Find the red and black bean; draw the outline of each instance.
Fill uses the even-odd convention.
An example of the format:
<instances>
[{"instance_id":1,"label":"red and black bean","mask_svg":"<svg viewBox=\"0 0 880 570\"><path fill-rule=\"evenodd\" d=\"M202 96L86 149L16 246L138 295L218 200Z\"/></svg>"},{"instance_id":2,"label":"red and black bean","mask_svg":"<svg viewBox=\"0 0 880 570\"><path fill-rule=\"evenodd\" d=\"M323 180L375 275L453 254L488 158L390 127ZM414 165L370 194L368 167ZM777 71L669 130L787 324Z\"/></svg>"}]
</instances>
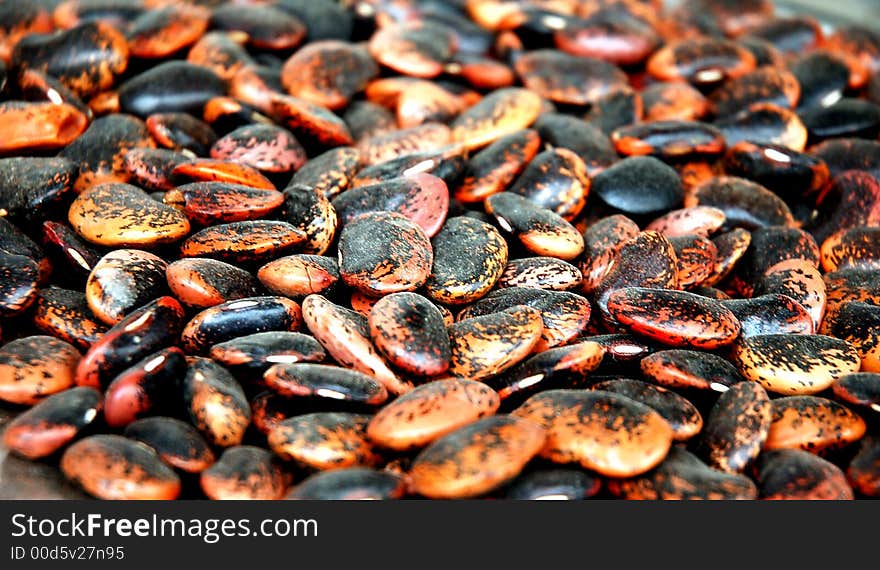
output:
<instances>
[{"instance_id":1,"label":"red and black bean","mask_svg":"<svg viewBox=\"0 0 880 570\"><path fill-rule=\"evenodd\" d=\"M301 362L320 362L325 359L326 353L321 345L311 336L296 332L272 331L270 332L259 332L237 337L213 345L209 351L210 358L225 366L234 370L239 367L262 372L276 364L291 364Z\"/></svg>"},{"instance_id":2,"label":"red and black bean","mask_svg":"<svg viewBox=\"0 0 880 570\"><path fill-rule=\"evenodd\" d=\"M102 435L89 436L80 440L65 449L61 458L60 467L65 476L96 498L110 500L169 500L178 498L181 491L181 478L164 463L153 449L142 443L117 435Z\"/></svg>"},{"instance_id":3,"label":"red and black bean","mask_svg":"<svg viewBox=\"0 0 880 570\"><path fill-rule=\"evenodd\" d=\"M719 471L702 462L698 457L683 448L677 446L671 448L667 456L661 464L643 475L632 478L610 479L606 485L613 496L634 500L753 500L758 498L758 490L754 481L746 476Z\"/></svg>"},{"instance_id":4,"label":"red and black bean","mask_svg":"<svg viewBox=\"0 0 880 570\"><path fill-rule=\"evenodd\" d=\"M695 187L685 201L686 207L699 205L715 207L725 213L725 227L730 228L738 227L750 230L770 226L786 226L793 227L795 223L790 209L782 199L757 183L733 176L714 177Z\"/></svg>"},{"instance_id":5,"label":"red and black bean","mask_svg":"<svg viewBox=\"0 0 880 570\"><path fill-rule=\"evenodd\" d=\"M715 354L690 350L675 349L656 352L641 359L640 366L643 374L654 383L670 388L694 388L725 393L734 385L743 381L743 378L734 364Z\"/></svg>"},{"instance_id":6,"label":"red and black bean","mask_svg":"<svg viewBox=\"0 0 880 570\"><path fill-rule=\"evenodd\" d=\"M207 498L215 500L280 500L287 492L287 476L284 472L277 457L264 448L248 445L240 445L226 448L216 462L200 472L200 485Z\"/></svg>"},{"instance_id":7,"label":"red and black bean","mask_svg":"<svg viewBox=\"0 0 880 570\"><path fill-rule=\"evenodd\" d=\"M12 254L0 249L0 277L2 277L2 284L0 284L0 316L12 316L23 312L31 306L36 298L39 281L39 268L36 262L32 259L23 255Z\"/></svg>"},{"instance_id":8,"label":"red and black bean","mask_svg":"<svg viewBox=\"0 0 880 570\"><path fill-rule=\"evenodd\" d=\"M824 335L780 333L745 337L734 346L734 359L743 376L764 386L768 391L785 395L804 395L815 394L829 388L838 376L858 371L861 361L854 347L844 340Z\"/></svg>"},{"instance_id":9,"label":"red and black bean","mask_svg":"<svg viewBox=\"0 0 880 570\"><path fill-rule=\"evenodd\" d=\"M297 170L307 162L306 154L299 142L289 131L275 125L255 124L238 128L213 142L210 147L210 156L215 159L239 162L257 169L264 173L288 173ZM207 154L201 151L200 155Z\"/></svg>"},{"instance_id":10,"label":"red and black bean","mask_svg":"<svg viewBox=\"0 0 880 570\"><path fill-rule=\"evenodd\" d=\"M302 311L300 305L294 301L283 297L263 296L238 299L210 307L198 313L188 321L181 332L180 339L183 347L191 353L196 354L206 351L212 345L245 335L267 331L292 331L298 329L302 322Z\"/></svg>"},{"instance_id":11,"label":"red and black bean","mask_svg":"<svg viewBox=\"0 0 880 570\"><path fill-rule=\"evenodd\" d=\"M854 490L868 497L877 497L880 493L880 440L875 436L863 438L858 454L853 457L846 471L846 475Z\"/></svg>"},{"instance_id":12,"label":"red and black bean","mask_svg":"<svg viewBox=\"0 0 880 570\"><path fill-rule=\"evenodd\" d=\"M240 162L230 162L206 158L198 158L176 165L172 171L172 176L181 181L187 181L222 182L242 185L270 190L275 190L274 183L255 168Z\"/></svg>"},{"instance_id":13,"label":"red and black bean","mask_svg":"<svg viewBox=\"0 0 880 570\"><path fill-rule=\"evenodd\" d=\"M87 97L112 86L114 82L127 68L129 61L129 47L123 34L115 27L106 22L90 22L53 34L30 34L25 36L15 45L11 60L16 67L43 71L60 80L68 87L83 97Z\"/></svg>"},{"instance_id":14,"label":"red and black bean","mask_svg":"<svg viewBox=\"0 0 880 570\"><path fill-rule=\"evenodd\" d=\"M770 103L763 103L759 102L751 105L735 114L717 120L713 125L722 135L728 146L733 146L744 141L748 141L760 144L778 144L796 151L803 151L807 144L810 131L795 111Z\"/></svg>"},{"instance_id":15,"label":"red and black bean","mask_svg":"<svg viewBox=\"0 0 880 570\"><path fill-rule=\"evenodd\" d=\"M378 351L397 368L413 375L428 377L442 374L448 370L452 356L449 338L441 311L427 299L415 293L401 292L387 295L378 300L372 308L368 317L371 337Z\"/></svg>"},{"instance_id":16,"label":"red and black bean","mask_svg":"<svg viewBox=\"0 0 880 570\"><path fill-rule=\"evenodd\" d=\"M102 256L101 251L95 246L82 239L69 225L59 222L52 222L46 221L43 225L42 245L45 247L50 258L59 260L67 267L74 270L78 274L87 277Z\"/></svg>"},{"instance_id":17,"label":"red and black bean","mask_svg":"<svg viewBox=\"0 0 880 570\"><path fill-rule=\"evenodd\" d=\"M209 24L209 14L207 10L192 5L172 5L156 9L145 11L131 21L126 34L130 55L139 58L160 58L169 56L194 43L207 31Z\"/></svg>"},{"instance_id":18,"label":"red and black bean","mask_svg":"<svg viewBox=\"0 0 880 570\"><path fill-rule=\"evenodd\" d=\"M634 287L627 287L611 293L607 300L608 311L615 320L634 332L648 337L659 342L673 346L712 349L731 344L739 335L741 327L735 315L720 302L683 291Z\"/></svg>"},{"instance_id":19,"label":"red and black bean","mask_svg":"<svg viewBox=\"0 0 880 570\"><path fill-rule=\"evenodd\" d=\"M298 50L284 62L281 72L281 80L284 87L291 95L303 98L333 110L345 108L353 97L364 89L367 83L379 75L379 67L366 51L354 44L337 40L325 40L310 43Z\"/></svg>"},{"instance_id":20,"label":"red and black bean","mask_svg":"<svg viewBox=\"0 0 880 570\"><path fill-rule=\"evenodd\" d=\"M602 364L607 349L594 339L545 350L498 375L482 381L497 391L501 398L505 399L520 393L529 395L548 386L561 387L571 387L586 383L590 373L594 371Z\"/></svg>"},{"instance_id":21,"label":"red and black bean","mask_svg":"<svg viewBox=\"0 0 880 570\"><path fill-rule=\"evenodd\" d=\"M601 478L585 470L574 468L561 468L552 468L535 469L523 473L507 486L504 493L504 498L515 500L581 500L591 498L598 494L602 487Z\"/></svg>"},{"instance_id":22,"label":"red and black bean","mask_svg":"<svg viewBox=\"0 0 880 570\"><path fill-rule=\"evenodd\" d=\"M431 242L434 253L433 264L425 288L428 297L437 302L452 305L463 305L474 301L486 295L493 287L501 276L507 263L509 247L499 231L487 223L473 218L460 216L448 219L441 230L432 238Z\"/></svg>"},{"instance_id":23,"label":"red and black bean","mask_svg":"<svg viewBox=\"0 0 880 570\"><path fill-rule=\"evenodd\" d=\"M674 289L677 285L677 263L674 248L667 238L658 232L652 231L645 231L627 239L617 247L617 251L610 268L598 284L594 292L598 306L607 313L608 298L614 291L629 287L652 287Z\"/></svg>"},{"instance_id":24,"label":"red and black bean","mask_svg":"<svg viewBox=\"0 0 880 570\"><path fill-rule=\"evenodd\" d=\"M263 218L281 206L285 198L279 191L221 182L196 182L179 186L164 193L162 200L165 204L180 208L190 221L205 226L218 223L237 222Z\"/></svg>"},{"instance_id":25,"label":"red and black bean","mask_svg":"<svg viewBox=\"0 0 880 570\"><path fill-rule=\"evenodd\" d=\"M442 179L427 173L417 173L370 184L361 185L350 189L333 199L331 203L343 225L364 213L385 211L399 213L418 225L428 237L434 237L444 224L449 207L449 192L445 183Z\"/></svg>"},{"instance_id":26,"label":"red and black bean","mask_svg":"<svg viewBox=\"0 0 880 570\"><path fill-rule=\"evenodd\" d=\"M166 273L167 263L160 257L146 251L131 249L116 249L102 257L93 267L85 285L86 300L94 315L107 324L112 325L120 321L126 314L165 293L167 289Z\"/></svg>"},{"instance_id":27,"label":"red and black bean","mask_svg":"<svg viewBox=\"0 0 880 570\"><path fill-rule=\"evenodd\" d=\"M388 471L362 467L352 467L314 473L300 482L290 490L284 499L291 500L381 500L400 499L405 493L405 483L402 477Z\"/></svg>"},{"instance_id":28,"label":"red and black bean","mask_svg":"<svg viewBox=\"0 0 880 570\"><path fill-rule=\"evenodd\" d=\"M728 116L754 103L770 103L791 109L795 108L800 99L800 84L797 78L789 71L777 69L770 67L763 67L726 83L713 93L711 99L714 106L714 111L717 116Z\"/></svg>"},{"instance_id":29,"label":"red and black bean","mask_svg":"<svg viewBox=\"0 0 880 570\"><path fill-rule=\"evenodd\" d=\"M536 155L540 146L542 137L533 129L524 129L502 137L473 155L469 161L465 177L454 193L454 197L460 201L470 203L481 202L487 197L502 191L517 177Z\"/></svg>"},{"instance_id":30,"label":"red and black bean","mask_svg":"<svg viewBox=\"0 0 880 570\"><path fill-rule=\"evenodd\" d=\"M796 448L820 454L844 447L860 439L866 431L866 423L860 416L845 406L834 401L815 396L788 396L772 400L772 420L767 438L763 446L764 450L773 449Z\"/></svg>"},{"instance_id":31,"label":"red and black bean","mask_svg":"<svg viewBox=\"0 0 880 570\"><path fill-rule=\"evenodd\" d=\"M498 287L524 287L554 290L565 290L574 289L581 285L583 278L581 271L573 265L562 260L551 257L528 257L509 261L497 283Z\"/></svg>"},{"instance_id":32,"label":"red and black bean","mask_svg":"<svg viewBox=\"0 0 880 570\"><path fill-rule=\"evenodd\" d=\"M415 21L386 26L379 29L370 39L368 49L375 61L399 73L410 76L430 78L435 77L443 72L446 63L454 54L457 42L452 30L443 24L426 21Z\"/></svg>"},{"instance_id":33,"label":"red and black bean","mask_svg":"<svg viewBox=\"0 0 880 570\"><path fill-rule=\"evenodd\" d=\"M70 443L98 418L102 408L102 396L97 389L86 387L74 387L49 396L33 407L18 416L5 428L3 442L12 452L29 459L37 459L50 456Z\"/></svg>"},{"instance_id":34,"label":"red and black bean","mask_svg":"<svg viewBox=\"0 0 880 570\"><path fill-rule=\"evenodd\" d=\"M771 428L773 405L766 391L759 384L751 382L742 382L732 386L718 398L711 411L699 440L699 449L709 465L714 468L729 473L743 473L760 453L766 442Z\"/></svg>"},{"instance_id":35,"label":"red and black bean","mask_svg":"<svg viewBox=\"0 0 880 570\"><path fill-rule=\"evenodd\" d=\"M392 212L368 212L355 218L344 225L339 237L338 248L339 269L341 278L348 286L369 295L377 296L406 291L413 291L425 284L429 277L433 261L433 249L430 241L421 228L403 215Z\"/></svg>"},{"instance_id":36,"label":"red and black bean","mask_svg":"<svg viewBox=\"0 0 880 570\"><path fill-rule=\"evenodd\" d=\"M672 210L650 222L645 228L646 231L658 231L668 238L695 236L706 237L720 229L726 221L726 215L722 210L709 206L694 206L690 207Z\"/></svg>"},{"instance_id":37,"label":"red and black bean","mask_svg":"<svg viewBox=\"0 0 880 570\"><path fill-rule=\"evenodd\" d=\"M411 491L429 498L442 499L473 498L489 492L513 479L523 468L545 445L547 431L536 423L513 415L498 415L479 420L457 429L435 441L421 452L415 459L409 473Z\"/></svg>"},{"instance_id":38,"label":"red and black bean","mask_svg":"<svg viewBox=\"0 0 880 570\"><path fill-rule=\"evenodd\" d=\"M182 112L200 116L205 103L213 97L225 95L226 87L222 79L212 70L201 65L184 61L168 61L151 68L127 80L119 86L119 102L122 111L145 119L157 113Z\"/></svg>"},{"instance_id":39,"label":"red and black bean","mask_svg":"<svg viewBox=\"0 0 880 570\"><path fill-rule=\"evenodd\" d=\"M211 360L193 356L188 362L188 368L181 384L183 402L189 419L211 445L226 448L241 444L252 417L252 412L245 394L241 386L228 370Z\"/></svg>"},{"instance_id":40,"label":"red and black bean","mask_svg":"<svg viewBox=\"0 0 880 570\"><path fill-rule=\"evenodd\" d=\"M144 122L133 115L118 113L96 118L80 136L68 144L59 152L59 156L69 159L77 165L78 175L74 183L74 191L78 193L88 190L98 184L114 182L118 183L128 181L129 175L125 165L126 152L139 148L155 148L156 146Z\"/></svg>"},{"instance_id":41,"label":"red and black bean","mask_svg":"<svg viewBox=\"0 0 880 570\"><path fill-rule=\"evenodd\" d=\"M540 311L524 305L517 305L499 312L466 318L455 323L448 330L451 352L449 373L454 376L475 379L480 379L497 374L521 361L530 354L541 337L543 323Z\"/></svg>"},{"instance_id":42,"label":"red and black bean","mask_svg":"<svg viewBox=\"0 0 880 570\"><path fill-rule=\"evenodd\" d=\"M133 421L125 427L124 436L130 439L142 442L156 450L163 462L174 468L187 473L198 473L203 471L215 462L215 454L201 435L194 426L177 418L164 416L152 416Z\"/></svg>"},{"instance_id":43,"label":"red and black bean","mask_svg":"<svg viewBox=\"0 0 880 570\"><path fill-rule=\"evenodd\" d=\"M257 49L276 50L290 49L297 47L306 35L307 30L303 22L292 13L273 6L263 7L230 4L217 7L212 11L211 23L214 28L220 30L245 32L247 39L247 44Z\"/></svg>"},{"instance_id":44,"label":"red and black bean","mask_svg":"<svg viewBox=\"0 0 880 570\"><path fill-rule=\"evenodd\" d=\"M674 169L656 158L649 156L645 157L635 156L622 160L594 177L591 189L608 205L627 214L639 215L666 211L678 207L682 202L684 193L681 181Z\"/></svg>"},{"instance_id":45,"label":"red and black bean","mask_svg":"<svg viewBox=\"0 0 880 570\"><path fill-rule=\"evenodd\" d=\"M6 212L2 215L15 220L23 220L38 219L46 211L63 200L72 188L76 170L74 165L70 160L59 157L12 157L0 159L0 211Z\"/></svg>"},{"instance_id":46,"label":"red and black bean","mask_svg":"<svg viewBox=\"0 0 880 570\"><path fill-rule=\"evenodd\" d=\"M716 38L693 38L670 43L654 53L647 62L647 70L654 78L667 81L686 81L698 87L716 85L726 79L735 79L753 70L756 64L755 58L749 50L729 40Z\"/></svg>"},{"instance_id":47,"label":"red and black bean","mask_svg":"<svg viewBox=\"0 0 880 570\"><path fill-rule=\"evenodd\" d=\"M222 261L208 258L194 257L179 259L167 265L165 272L168 287L177 299L187 306L197 308L206 308L242 298L258 296L261 291L260 285L251 273Z\"/></svg>"},{"instance_id":48,"label":"red and black bean","mask_svg":"<svg viewBox=\"0 0 880 570\"><path fill-rule=\"evenodd\" d=\"M599 390L582 390L563 389L543 391L531 397L513 412L515 416L529 420L545 427L548 435L540 455L558 463L575 463L609 477L628 477L644 473L659 464L667 454L673 441L673 429L661 415L648 405L620 394Z\"/></svg>"},{"instance_id":49,"label":"red and black bean","mask_svg":"<svg viewBox=\"0 0 880 570\"><path fill-rule=\"evenodd\" d=\"M699 411L691 402L671 390L642 381L624 378L601 381L591 385L590 389L616 393L623 395L647 405L659 413L669 424L673 431L673 440L678 441L686 441L699 433L703 428L703 419Z\"/></svg>"},{"instance_id":50,"label":"red and black bean","mask_svg":"<svg viewBox=\"0 0 880 570\"><path fill-rule=\"evenodd\" d=\"M18 338L7 343L0 350L0 400L15 404L33 405L39 403L47 396L64 391L74 385L77 369L81 361L80 352L71 344L56 338L44 335L36 335Z\"/></svg>"},{"instance_id":51,"label":"red and black bean","mask_svg":"<svg viewBox=\"0 0 880 570\"><path fill-rule=\"evenodd\" d=\"M273 293L296 299L312 294L323 294L333 291L340 280L338 260L330 257L305 254L296 254L276 259L261 267L257 272L257 277L262 284Z\"/></svg>"},{"instance_id":52,"label":"red and black bean","mask_svg":"<svg viewBox=\"0 0 880 570\"><path fill-rule=\"evenodd\" d=\"M414 385L407 378L398 376L389 366L379 353L371 338L369 320L360 313L335 304L321 295L313 294L306 297L302 303L302 314L305 325L332 358L341 365L374 377L380 381L391 394L399 395L411 389Z\"/></svg>"},{"instance_id":53,"label":"red and black bean","mask_svg":"<svg viewBox=\"0 0 880 570\"><path fill-rule=\"evenodd\" d=\"M799 152L778 144L761 144L748 141L742 141L729 147L724 158L724 169L732 175L749 179L782 196L796 202L804 195L820 191L830 178L830 173L826 164L820 159L805 153Z\"/></svg>"},{"instance_id":54,"label":"red and black bean","mask_svg":"<svg viewBox=\"0 0 880 570\"><path fill-rule=\"evenodd\" d=\"M752 468L754 481L757 485L760 498L766 500L854 500L854 492L843 470L835 464L812 453L798 449L778 449L761 453Z\"/></svg>"},{"instance_id":55,"label":"red and black bean","mask_svg":"<svg viewBox=\"0 0 880 570\"><path fill-rule=\"evenodd\" d=\"M594 176L618 160L618 156L613 144L607 135L594 125L573 115L553 112L544 112L538 118L533 125L540 135L542 141L555 147L568 149L576 153L584 162L589 175Z\"/></svg>"},{"instance_id":56,"label":"red and black bean","mask_svg":"<svg viewBox=\"0 0 880 570\"><path fill-rule=\"evenodd\" d=\"M327 151L314 157L297 170L289 183L294 184L304 184L320 192L330 200L348 188L360 166L360 160L359 151L353 147L339 147Z\"/></svg>"},{"instance_id":57,"label":"red and black bean","mask_svg":"<svg viewBox=\"0 0 880 570\"><path fill-rule=\"evenodd\" d=\"M0 131L3 137L0 149L4 154L18 152L35 152L56 150L74 142L87 129L88 121L86 115L72 105L64 103L58 105L48 102L6 101L0 104L0 109L5 119Z\"/></svg>"},{"instance_id":58,"label":"red and black bean","mask_svg":"<svg viewBox=\"0 0 880 570\"><path fill-rule=\"evenodd\" d=\"M515 87L507 87L496 90L458 116L451 124L453 141L464 145L469 149L479 149L509 134L531 126L537 118L541 109L541 97L531 90Z\"/></svg>"},{"instance_id":59,"label":"red and black bean","mask_svg":"<svg viewBox=\"0 0 880 570\"><path fill-rule=\"evenodd\" d=\"M873 411L880 412L880 374L873 372L858 372L840 376L832 385L832 391L835 397L847 404L869 407Z\"/></svg>"},{"instance_id":60,"label":"red and black bean","mask_svg":"<svg viewBox=\"0 0 880 570\"><path fill-rule=\"evenodd\" d=\"M97 245L115 247L151 247L180 240L190 232L190 224L185 215L176 209L154 200L145 192L136 187L121 183L108 183L94 186L80 194L72 203L68 215L68 220L75 231L86 240Z\"/></svg>"},{"instance_id":61,"label":"red and black bean","mask_svg":"<svg viewBox=\"0 0 880 570\"><path fill-rule=\"evenodd\" d=\"M718 156L725 150L725 135L717 128L709 124L693 121L670 120L636 124L618 128L611 135L611 139L619 153L625 156L651 156L666 161L707 156Z\"/></svg>"},{"instance_id":62,"label":"red and black bean","mask_svg":"<svg viewBox=\"0 0 880 570\"><path fill-rule=\"evenodd\" d=\"M313 188L299 184L292 184L283 190L281 198L283 202L282 215L284 220L306 235L305 243L299 244L298 250L305 254L323 255L329 248L336 234L338 217L335 207L321 192Z\"/></svg>"},{"instance_id":63,"label":"red and black bean","mask_svg":"<svg viewBox=\"0 0 880 570\"><path fill-rule=\"evenodd\" d=\"M481 418L494 414L500 404L500 397L491 389L479 381L462 379L446 379L433 381L418 387L399 397L380 410L370 421L367 427L367 436L379 446L391 449L402 450L422 447L446 434Z\"/></svg>"},{"instance_id":64,"label":"red and black bean","mask_svg":"<svg viewBox=\"0 0 880 570\"><path fill-rule=\"evenodd\" d=\"M815 325L812 317L805 307L787 295L776 293L757 296L747 299L725 299L720 302L735 315L741 326L740 337L747 337L766 334L781 333L788 333L810 335L815 332Z\"/></svg>"},{"instance_id":65,"label":"red and black bean","mask_svg":"<svg viewBox=\"0 0 880 570\"><path fill-rule=\"evenodd\" d=\"M295 416L280 422L269 431L268 443L272 451L283 459L292 461L299 465L317 470L326 470L357 466L371 467L380 461L379 455L365 433L372 416L343 412L318 412L309 414Z\"/></svg>"},{"instance_id":66,"label":"red and black bean","mask_svg":"<svg viewBox=\"0 0 880 570\"><path fill-rule=\"evenodd\" d=\"M627 241L639 235L639 226L629 218L621 214L615 214L598 220L587 228L583 233L585 245L583 255L578 258L578 264L584 279L580 289L587 294L594 292L598 286L615 265L618 253Z\"/></svg>"},{"instance_id":67,"label":"red and black bean","mask_svg":"<svg viewBox=\"0 0 880 570\"><path fill-rule=\"evenodd\" d=\"M264 382L268 388L285 397L308 397L359 402L372 405L380 405L388 399L388 393L384 386L370 376L356 371L328 365L304 363L294 363L292 364L273 364L263 375Z\"/></svg>"},{"instance_id":68,"label":"red and black bean","mask_svg":"<svg viewBox=\"0 0 880 570\"><path fill-rule=\"evenodd\" d=\"M82 351L86 351L106 332L109 327L94 316L88 305L85 295L78 291L53 286L38 291L34 312L34 324L36 328L46 334L70 343Z\"/></svg>"},{"instance_id":69,"label":"red and black bean","mask_svg":"<svg viewBox=\"0 0 880 570\"><path fill-rule=\"evenodd\" d=\"M129 182L146 190L163 192L172 189L176 186L173 173L175 168L180 165L189 162L190 158L184 153L162 148L139 147L129 150L123 158L122 168L129 178Z\"/></svg>"},{"instance_id":70,"label":"red and black bean","mask_svg":"<svg viewBox=\"0 0 880 570\"><path fill-rule=\"evenodd\" d=\"M209 124L184 112L155 113L146 118L145 123L153 138L163 147L186 154L205 155L216 141L218 137Z\"/></svg>"},{"instance_id":71,"label":"red and black bean","mask_svg":"<svg viewBox=\"0 0 880 570\"><path fill-rule=\"evenodd\" d=\"M104 395L104 418L107 425L115 428L124 427L138 418L154 414L173 399L168 396L174 393L186 371L186 358L182 350L176 347L170 347L148 356L117 375L109 384Z\"/></svg>"},{"instance_id":72,"label":"red and black bean","mask_svg":"<svg viewBox=\"0 0 880 570\"><path fill-rule=\"evenodd\" d=\"M304 231L287 222L270 220L253 220L214 225L205 228L191 235L181 245L181 257L208 257L222 261L239 263L267 261L291 251L296 246L306 241L307 237Z\"/></svg>"},{"instance_id":73,"label":"red and black bean","mask_svg":"<svg viewBox=\"0 0 880 570\"><path fill-rule=\"evenodd\" d=\"M534 350L540 351L566 344L585 332L590 322L592 311L591 305L587 299L575 293L520 287L510 287L495 290L458 313L458 320L488 315L506 310L518 305L524 305L539 311L544 326Z\"/></svg>"},{"instance_id":74,"label":"red and black bean","mask_svg":"<svg viewBox=\"0 0 880 570\"><path fill-rule=\"evenodd\" d=\"M486 212L494 216L499 226L506 232L513 235L528 251L538 255L545 255L566 260L573 259L583 252L584 242L582 234L560 215L553 211L538 205L521 195L509 191L492 195L485 200Z\"/></svg>"}]
</instances>

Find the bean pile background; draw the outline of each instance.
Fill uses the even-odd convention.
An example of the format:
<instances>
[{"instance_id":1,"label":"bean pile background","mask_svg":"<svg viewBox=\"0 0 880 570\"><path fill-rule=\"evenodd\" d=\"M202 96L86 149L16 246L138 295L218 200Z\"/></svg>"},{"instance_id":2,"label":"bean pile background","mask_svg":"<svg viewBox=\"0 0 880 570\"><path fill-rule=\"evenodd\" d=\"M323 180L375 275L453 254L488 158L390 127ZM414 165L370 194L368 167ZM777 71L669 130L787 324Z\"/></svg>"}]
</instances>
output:
<instances>
[{"instance_id":1,"label":"bean pile background","mask_svg":"<svg viewBox=\"0 0 880 570\"><path fill-rule=\"evenodd\" d=\"M824 26L812 16L777 10L769 0L686 0L667 6L656 0L281 0L275 1L41 0L0 3L0 390L6 458L0 478L35 497L84 493L102 499L538 499L869 499L880 495L880 36L871 23Z\"/></svg>"}]
</instances>

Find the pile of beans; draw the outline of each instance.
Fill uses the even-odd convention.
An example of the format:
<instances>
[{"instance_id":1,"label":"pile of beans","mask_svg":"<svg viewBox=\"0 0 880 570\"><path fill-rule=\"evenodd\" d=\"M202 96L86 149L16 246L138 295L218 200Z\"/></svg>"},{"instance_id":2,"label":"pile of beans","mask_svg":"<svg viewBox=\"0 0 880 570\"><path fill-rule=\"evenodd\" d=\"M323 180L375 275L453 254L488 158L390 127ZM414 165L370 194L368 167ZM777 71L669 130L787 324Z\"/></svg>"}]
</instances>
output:
<instances>
[{"instance_id":1,"label":"pile of beans","mask_svg":"<svg viewBox=\"0 0 880 570\"><path fill-rule=\"evenodd\" d=\"M643 499L848 499L880 497L880 33L854 25L830 29L808 16L779 14L769 0L684 0L669 8L657 0L191 0L41 0L0 3L0 335L0 401L17 414L4 430L5 447L18 456L49 463L91 495L103 499L610 498Z\"/></svg>"}]
</instances>

